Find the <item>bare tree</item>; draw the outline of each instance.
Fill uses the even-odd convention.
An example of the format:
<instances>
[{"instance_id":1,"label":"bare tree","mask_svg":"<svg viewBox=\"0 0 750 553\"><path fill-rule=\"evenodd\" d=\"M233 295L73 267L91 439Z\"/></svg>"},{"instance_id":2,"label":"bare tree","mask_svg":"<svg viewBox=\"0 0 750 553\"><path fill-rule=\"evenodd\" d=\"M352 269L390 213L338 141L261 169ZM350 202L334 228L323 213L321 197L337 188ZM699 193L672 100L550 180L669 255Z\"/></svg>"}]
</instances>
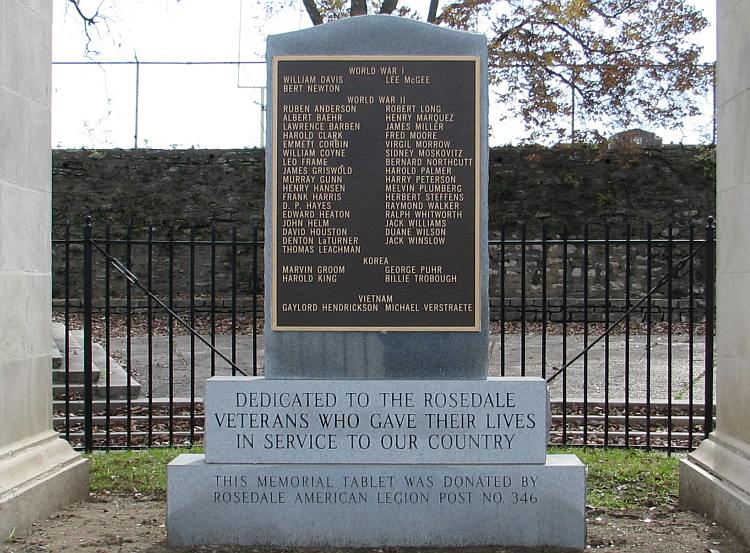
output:
<instances>
[{"instance_id":1,"label":"bare tree","mask_svg":"<svg viewBox=\"0 0 750 553\"><path fill-rule=\"evenodd\" d=\"M75 12L82 22L84 32L86 39L85 51L87 55L97 53L90 49L92 43L94 39L91 33L94 31L99 35L99 24L104 25L109 32L108 17L101 11L105 0L101 0L93 12L86 13L80 4L80 0L66 0L68 6L72 6Z\"/></svg>"}]
</instances>

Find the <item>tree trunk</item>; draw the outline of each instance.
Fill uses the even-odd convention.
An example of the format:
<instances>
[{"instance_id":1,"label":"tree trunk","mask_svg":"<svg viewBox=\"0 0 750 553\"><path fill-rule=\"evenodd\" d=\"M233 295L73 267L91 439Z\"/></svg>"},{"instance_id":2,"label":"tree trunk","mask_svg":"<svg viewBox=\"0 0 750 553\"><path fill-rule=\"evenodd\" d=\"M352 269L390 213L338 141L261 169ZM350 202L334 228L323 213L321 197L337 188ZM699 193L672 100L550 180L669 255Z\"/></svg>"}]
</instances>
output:
<instances>
[{"instance_id":1,"label":"tree trunk","mask_svg":"<svg viewBox=\"0 0 750 553\"><path fill-rule=\"evenodd\" d=\"M366 0L351 0L351 6L350 15L352 16L367 15L367 5Z\"/></svg>"},{"instance_id":2,"label":"tree trunk","mask_svg":"<svg viewBox=\"0 0 750 553\"><path fill-rule=\"evenodd\" d=\"M323 23L323 20L319 10L314 0L303 0L304 6L311 20L314 25L319 25Z\"/></svg>"},{"instance_id":3,"label":"tree trunk","mask_svg":"<svg viewBox=\"0 0 750 553\"><path fill-rule=\"evenodd\" d=\"M399 0L383 0L380 10L379 14L391 14L396 8Z\"/></svg>"},{"instance_id":4,"label":"tree trunk","mask_svg":"<svg viewBox=\"0 0 750 553\"><path fill-rule=\"evenodd\" d=\"M435 23L436 18L437 14L438 2L440 0L430 0L430 4L428 13L427 22L430 23Z\"/></svg>"}]
</instances>

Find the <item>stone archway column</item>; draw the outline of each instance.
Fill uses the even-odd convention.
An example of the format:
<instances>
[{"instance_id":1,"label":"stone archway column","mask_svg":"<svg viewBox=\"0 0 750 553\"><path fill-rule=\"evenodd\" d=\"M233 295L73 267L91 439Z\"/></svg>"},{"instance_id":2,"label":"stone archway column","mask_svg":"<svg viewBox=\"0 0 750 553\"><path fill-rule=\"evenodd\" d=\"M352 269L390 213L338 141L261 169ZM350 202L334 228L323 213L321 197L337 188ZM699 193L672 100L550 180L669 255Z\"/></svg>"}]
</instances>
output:
<instances>
[{"instance_id":1,"label":"stone archway column","mask_svg":"<svg viewBox=\"0 0 750 553\"><path fill-rule=\"evenodd\" d=\"M718 34L717 89L718 123L717 179L717 424L715 432L680 465L680 502L683 507L705 513L732 530L750 546L750 256L747 249L750 244L750 126L750 61L750 0L719 0L717 4Z\"/></svg>"},{"instance_id":2,"label":"stone archway column","mask_svg":"<svg viewBox=\"0 0 750 553\"><path fill-rule=\"evenodd\" d=\"M85 498L88 491L88 464L52 431L51 374L51 253L50 249L51 199L50 101L51 95L51 34L52 2L35 0L5 0L0 3L0 543L10 535L67 503Z\"/></svg>"}]
</instances>

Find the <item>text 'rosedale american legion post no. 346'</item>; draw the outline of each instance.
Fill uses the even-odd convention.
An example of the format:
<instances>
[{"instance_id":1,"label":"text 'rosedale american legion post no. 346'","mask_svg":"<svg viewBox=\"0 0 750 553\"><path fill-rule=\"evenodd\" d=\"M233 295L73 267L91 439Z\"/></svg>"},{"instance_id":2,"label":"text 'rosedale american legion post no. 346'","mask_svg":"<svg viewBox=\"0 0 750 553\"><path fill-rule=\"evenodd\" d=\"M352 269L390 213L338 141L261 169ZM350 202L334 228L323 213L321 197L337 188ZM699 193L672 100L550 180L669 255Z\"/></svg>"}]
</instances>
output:
<instances>
[{"instance_id":1,"label":"text 'rosedale american legion post no. 346'","mask_svg":"<svg viewBox=\"0 0 750 553\"><path fill-rule=\"evenodd\" d=\"M213 377L206 383L206 455L181 455L168 466L167 528L169 544L262 544L282 546L379 546L548 545L578 548L585 547L585 468L575 455L545 455L550 415L546 383L540 378L488 378L487 125L487 53L485 37L394 17L368 15L267 39L269 89L265 245L265 377Z\"/></svg>"}]
</instances>

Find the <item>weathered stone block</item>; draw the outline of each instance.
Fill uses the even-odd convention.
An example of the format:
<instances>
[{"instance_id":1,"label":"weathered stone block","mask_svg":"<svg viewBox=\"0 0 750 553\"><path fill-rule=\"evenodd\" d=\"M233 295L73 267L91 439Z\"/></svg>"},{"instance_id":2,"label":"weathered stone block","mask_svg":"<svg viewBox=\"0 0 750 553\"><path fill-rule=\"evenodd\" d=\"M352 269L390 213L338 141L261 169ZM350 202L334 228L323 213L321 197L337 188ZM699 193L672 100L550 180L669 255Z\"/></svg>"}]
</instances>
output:
<instances>
[{"instance_id":1,"label":"weathered stone block","mask_svg":"<svg viewBox=\"0 0 750 553\"><path fill-rule=\"evenodd\" d=\"M40 212L47 214L49 207L49 192L0 184L0 219L3 223L3 235L0 239L0 267L9 271L23 271L37 274L49 271L50 257L50 245L48 219L37 219ZM33 224L39 232L30 232L29 224Z\"/></svg>"},{"instance_id":2,"label":"weathered stone block","mask_svg":"<svg viewBox=\"0 0 750 553\"><path fill-rule=\"evenodd\" d=\"M169 464L167 506L168 543L174 547L198 544L245 544L289 547L478 546L482 545L557 546L581 549L585 547L585 503L586 469L574 455L549 455L545 465L352 465L348 464L268 465L207 464L202 455L183 454Z\"/></svg>"},{"instance_id":3,"label":"weathered stone block","mask_svg":"<svg viewBox=\"0 0 750 553\"><path fill-rule=\"evenodd\" d=\"M260 377L212 377L206 384L206 460L210 463L448 463L468 464L544 463L548 428L548 400L546 384L542 378L490 378L484 381L388 380L279 380Z\"/></svg>"},{"instance_id":4,"label":"weathered stone block","mask_svg":"<svg viewBox=\"0 0 750 553\"><path fill-rule=\"evenodd\" d=\"M26 185L27 179L23 171L26 165L26 147L25 117L27 110L27 101L16 93L0 86L0 105L5 109L0 109L0 186L4 186L3 181L22 186Z\"/></svg>"}]
</instances>

